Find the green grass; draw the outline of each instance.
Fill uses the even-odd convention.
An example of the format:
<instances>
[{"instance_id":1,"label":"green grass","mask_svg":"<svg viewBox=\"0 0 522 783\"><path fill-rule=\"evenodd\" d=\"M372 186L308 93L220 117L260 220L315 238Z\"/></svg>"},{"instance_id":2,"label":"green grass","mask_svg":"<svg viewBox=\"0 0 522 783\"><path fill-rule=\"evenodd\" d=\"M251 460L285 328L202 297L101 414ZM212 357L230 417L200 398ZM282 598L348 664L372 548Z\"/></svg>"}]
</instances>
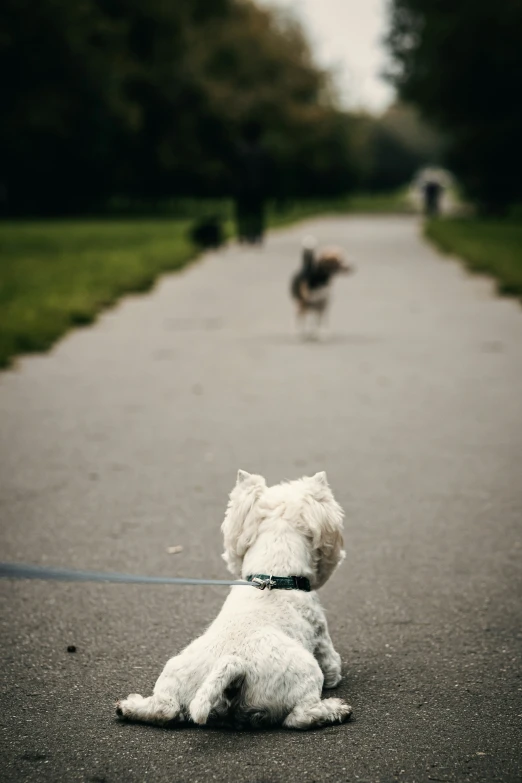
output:
<instances>
[{"instance_id":1,"label":"green grass","mask_svg":"<svg viewBox=\"0 0 522 783\"><path fill-rule=\"evenodd\" d=\"M427 221L424 232L442 251L460 256L471 271L489 274L497 280L497 288L500 293L522 298L522 222L513 220L494 221L475 218L477 219L442 219Z\"/></svg>"},{"instance_id":2,"label":"green grass","mask_svg":"<svg viewBox=\"0 0 522 783\"><path fill-rule=\"evenodd\" d=\"M413 207L407 199L407 188L392 193L376 194L356 194L348 200L349 210L364 213L408 213L413 211Z\"/></svg>"},{"instance_id":3,"label":"green grass","mask_svg":"<svg viewBox=\"0 0 522 783\"><path fill-rule=\"evenodd\" d=\"M91 323L99 312L119 299L123 294L148 290L161 273L178 269L197 255L198 249L189 241L190 217L201 217L207 214L219 214L225 222L226 236L232 235L231 202L176 203L176 217L94 219L2 222L0 226L0 367L8 366L13 357L28 352L38 352L46 350L71 327ZM269 208L268 222L270 227L279 227L320 214L337 214L352 211L394 211L401 198L400 194L379 197L364 196L326 201L310 201L286 206L282 209Z\"/></svg>"},{"instance_id":4,"label":"green grass","mask_svg":"<svg viewBox=\"0 0 522 783\"><path fill-rule=\"evenodd\" d=\"M388 213L404 213L411 212L412 208L407 199L407 189L402 189L395 192L380 194L358 194L330 200L310 200L296 203L288 206L283 210L278 212L273 208L269 210L269 226L277 227L315 216L329 214L363 213L368 214L373 213L377 214Z\"/></svg>"},{"instance_id":5,"label":"green grass","mask_svg":"<svg viewBox=\"0 0 522 783\"><path fill-rule=\"evenodd\" d=\"M106 221L98 220L0 223L0 366L6 366L12 357L21 353L45 350L72 326L90 323L99 311L113 303L125 292L148 290L160 273L182 267L196 252L187 237L188 221L163 220Z\"/></svg>"}]
</instances>

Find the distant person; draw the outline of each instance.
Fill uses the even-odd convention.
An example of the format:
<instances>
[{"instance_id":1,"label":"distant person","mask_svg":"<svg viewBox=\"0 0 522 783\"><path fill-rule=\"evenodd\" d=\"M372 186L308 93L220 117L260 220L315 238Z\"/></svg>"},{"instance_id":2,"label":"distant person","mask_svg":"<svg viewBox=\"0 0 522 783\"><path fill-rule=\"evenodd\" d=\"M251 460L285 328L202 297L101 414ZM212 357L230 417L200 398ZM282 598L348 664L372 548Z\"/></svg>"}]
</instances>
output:
<instances>
[{"instance_id":1,"label":"distant person","mask_svg":"<svg viewBox=\"0 0 522 783\"><path fill-rule=\"evenodd\" d=\"M269 170L269 159L261 143L262 128L258 122L250 121L243 128L242 138L237 151L237 161L235 181L235 209L238 235L239 241L254 244L262 243L265 230L265 202L268 190Z\"/></svg>"},{"instance_id":2,"label":"distant person","mask_svg":"<svg viewBox=\"0 0 522 783\"><path fill-rule=\"evenodd\" d=\"M441 183L435 180L429 180L424 185L424 202L425 214L429 216L437 216L440 211L440 201L443 190Z\"/></svg>"}]
</instances>

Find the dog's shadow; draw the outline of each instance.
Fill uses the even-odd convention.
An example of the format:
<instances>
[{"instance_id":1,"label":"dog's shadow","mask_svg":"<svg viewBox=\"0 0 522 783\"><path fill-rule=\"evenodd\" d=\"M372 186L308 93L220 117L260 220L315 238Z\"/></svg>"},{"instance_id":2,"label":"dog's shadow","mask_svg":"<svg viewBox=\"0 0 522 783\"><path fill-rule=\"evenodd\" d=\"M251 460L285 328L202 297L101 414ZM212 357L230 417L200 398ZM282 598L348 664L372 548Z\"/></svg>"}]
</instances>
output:
<instances>
[{"instance_id":1,"label":"dog's shadow","mask_svg":"<svg viewBox=\"0 0 522 783\"><path fill-rule=\"evenodd\" d=\"M271 724L256 726L245 724L240 727L230 723L222 723L216 722L201 726L190 722L170 721L161 726L149 724L144 722L127 718L122 718L116 715L114 721L115 725L122 726L126 725L156 732L191 732L204 733L208 736L223 734L238 736L245 735L274 733L289 734L289 729L279 724ZM353 714L342 724L333 724L308 728L306 733L324 732L344 725L356 723L356 719ZM323 690L322 698L328 698L335 695L344 697L338 688L330 690Z\"/></svg>"},{"instance_id":2,"label":"dog's shadow","mask_svg":"<svg viewBox=\"0 0 522 783\"><path fill-rule=\"evenodd\" d=\"M114 723L118 726L138 727L142 730L167 733L178 732L189 732L202 733L208 736L212 736L225 734L237 737L244 736L272 734L277 733L288 734L293 731L276 724L256 727L252 726L245 726L241 728L226 724L212 724L201 726L187 722L181 723L174 721L158 726L130 719L122 720L116 716ZM308 728L305 734L327 731L355 723L356 719L353 715L342 724L333 724Z\"/></svg>"},{"instance_id":3,"label":"dog's shadow","mask_svg":"<svg viewBox=\"0 0 522 783\"><path fill-rule=\"evenodd\" d=\"M285 346L313 346L322 347L341 344L350 345L367 345L377 343L383 340L381 337L374 335L369 335L342 333L333 333L320 336L283 333L272 333L270 334L261 334L248 338L267 344Z\"/></svg>"}]
</instances>

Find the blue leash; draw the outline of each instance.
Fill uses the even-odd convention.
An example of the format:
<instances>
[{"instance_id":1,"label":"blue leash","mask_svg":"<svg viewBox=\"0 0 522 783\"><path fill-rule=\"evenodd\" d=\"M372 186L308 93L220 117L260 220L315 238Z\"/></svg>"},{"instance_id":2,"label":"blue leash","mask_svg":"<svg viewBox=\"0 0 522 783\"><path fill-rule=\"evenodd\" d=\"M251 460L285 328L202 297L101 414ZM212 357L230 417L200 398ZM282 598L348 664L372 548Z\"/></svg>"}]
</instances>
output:
<instances>
[{"instance_id":1,"label":"blue leash","mask_svg":"<svg viewBox=\"0 0 522 783\"><path fill-rule=\"evenodd\" d=\"M251 582L240 580L221 580L174 577L156 577L92 571L82 571L14 563L0 563L0 578L9 579L27 579L50 580L69 582L98 582L154 584L201 585L212 585L231 586L235 585L257 587Z\"/></svg>"}]
</instances>

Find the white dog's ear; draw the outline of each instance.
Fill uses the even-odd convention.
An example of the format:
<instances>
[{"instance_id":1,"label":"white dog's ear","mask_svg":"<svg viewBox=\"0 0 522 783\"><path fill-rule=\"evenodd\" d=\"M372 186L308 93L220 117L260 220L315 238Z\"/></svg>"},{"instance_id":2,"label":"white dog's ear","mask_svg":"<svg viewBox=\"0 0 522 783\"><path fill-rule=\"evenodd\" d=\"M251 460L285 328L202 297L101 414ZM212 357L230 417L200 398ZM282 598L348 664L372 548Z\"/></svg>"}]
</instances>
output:
<instances>
[{"instance_id":1,"label":"white dog's ear","mask_svg":"<svg viewBox=\"0 0 522 783\"><path fill-rule=\"evenodd\" d=\"M312 477L312 480L315 480L317 483L327 487L329 486L327 478L326 473L325 471L321 471L317 473Z\"/></svg>"},{"instance_id":2,"label":"white dog's ear","mask_svg":"<svg viewBox=\"0 0 522 783\"><path fill-rule=\"evenodd\" d=\"M312 536L312 543L316 568L315 588L322 586L345 557L343 549L343 510L335 500L329 486L325 472L320 472L311 478L312 484L312 492L314 501L305 513L305 521Z\"/></svg>"},{"instance_id":3,"label":"white dog's ear","mask_svg":"<svg viewBox=\"0 0 522 783\"><path fill-rule=\"evenodd\" d=\"M260 516L258 512L257 503L266 486L265 480L262 476L239 470L236 485L230 494L226 515L221 528L223 533L225 550L223 557L231 573L240 575L242 562L245 554L256 538L260 521Z\"/></svg>"}]
</instances>

